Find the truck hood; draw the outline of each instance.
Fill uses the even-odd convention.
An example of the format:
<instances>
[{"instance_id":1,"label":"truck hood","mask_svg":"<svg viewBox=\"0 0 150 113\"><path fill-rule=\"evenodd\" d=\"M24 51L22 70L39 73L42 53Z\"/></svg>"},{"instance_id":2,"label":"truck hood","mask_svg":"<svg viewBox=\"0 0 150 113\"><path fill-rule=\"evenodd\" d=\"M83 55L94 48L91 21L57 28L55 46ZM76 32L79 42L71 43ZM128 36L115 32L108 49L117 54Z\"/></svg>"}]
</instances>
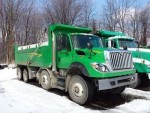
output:
<instances>
[{"instance_id":1,"label":"truck hood","mask_svg":"<svg viewBox=\"0 0 150 113\"><path fill-rule=\"evenodd\" d=\"M94 52L91 52L91 56L90 60L94 62L98 62L105 63L106 62L105 59L106 59L105 56L105 52L123 52L127 50L114 49L112 48L93 48L92 51ZM90 50L88 49L80 49L75 51L83 51L85 54L85 58L86 56L89 60L90 53Z\"/></svg>"}]
</instances>

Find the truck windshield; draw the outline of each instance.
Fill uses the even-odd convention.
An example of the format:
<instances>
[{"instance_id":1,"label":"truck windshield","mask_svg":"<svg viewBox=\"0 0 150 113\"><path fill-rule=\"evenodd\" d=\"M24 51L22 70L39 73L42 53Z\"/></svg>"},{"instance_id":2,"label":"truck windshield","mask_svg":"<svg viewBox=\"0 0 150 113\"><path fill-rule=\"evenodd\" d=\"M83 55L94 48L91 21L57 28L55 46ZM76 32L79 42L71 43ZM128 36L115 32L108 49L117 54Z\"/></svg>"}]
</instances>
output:
<instances>
[{"instance_id":1,"label":"truck windshield","mask_svg":"<svg viewBox=\"0 0 150 113\"><path fill-rule=\"evenodd\" d=\"M127 48L137 48L138 46L134 40L126 39L119 39L119 46L122 47L127 46Z\"/></svg>"},{"instance_id":2,"label":"truck windshield","mask_svg":"<svg viewBox=\"0 0 150 113\"><path fill-rule=\"evenodd\" d=\"M72 35L73 48L74 47L76 49L83 49L87 48L87 43L91 43L93 47L94 48L98 48L103 47L102 44L101 38L97 37L99 36L89 35Z\"/></svg>"}]
</instances>

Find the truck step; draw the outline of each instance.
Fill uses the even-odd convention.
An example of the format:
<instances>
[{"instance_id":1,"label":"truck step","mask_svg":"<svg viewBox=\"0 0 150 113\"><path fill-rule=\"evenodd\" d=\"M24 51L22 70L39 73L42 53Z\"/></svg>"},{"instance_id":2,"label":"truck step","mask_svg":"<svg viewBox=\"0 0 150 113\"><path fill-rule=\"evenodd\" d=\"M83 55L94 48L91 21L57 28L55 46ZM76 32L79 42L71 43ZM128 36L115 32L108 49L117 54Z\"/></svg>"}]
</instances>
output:
<instances>
[{"instance_id":1,"label":"truck step","mask_svg":"<svg viewBox=\"0 0 150 113\"><path fill-rule=\"evenodd\" d=\"M57 79L60 79L65 80L67 78L63 76L58 76Z\"/></svg>"},{"instance_id":2,"label":"truck step","mask_svg":"<svg viewBox=\"0 0 150 113\"><path fill-rule=\"evenodd\" d=\"M59 86L54 87L61 90L65 90L65 88L60 86Z\"/></svg>"}]
</instances>

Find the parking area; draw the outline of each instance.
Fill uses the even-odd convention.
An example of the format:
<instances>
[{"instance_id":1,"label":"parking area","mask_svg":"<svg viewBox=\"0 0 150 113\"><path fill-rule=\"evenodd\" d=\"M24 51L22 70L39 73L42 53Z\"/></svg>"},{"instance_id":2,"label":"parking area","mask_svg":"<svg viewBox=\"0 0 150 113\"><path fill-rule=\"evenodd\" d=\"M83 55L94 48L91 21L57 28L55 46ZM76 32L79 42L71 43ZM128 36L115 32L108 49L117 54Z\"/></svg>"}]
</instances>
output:
<instances>
[{"instance_id":1,"label":"parking area","mask_svg":"<svg viewBox=\"0 0 150 113\"><path fill-rule=\"evenodd\" d=\"M148 85L144 87L140 87L140 89L136 89L128 88L120 95L106 95L99 93L95 94L93 101L83 106L81 106L75 103L70 100L68 94L63 91L62 91L55 89L48 91L43 90L37 82L33 81L27 84L22 81L17 80L16 71L16 69L10 69L6 68L1 70L0 71L0 109L2 113L48 113L52 112L59 113L76 113L74 112L83 113L130 113L128 112L137 113L146 113L150 111L149 104L150 106L150 88Z\"/></svg>"}]
</instances>

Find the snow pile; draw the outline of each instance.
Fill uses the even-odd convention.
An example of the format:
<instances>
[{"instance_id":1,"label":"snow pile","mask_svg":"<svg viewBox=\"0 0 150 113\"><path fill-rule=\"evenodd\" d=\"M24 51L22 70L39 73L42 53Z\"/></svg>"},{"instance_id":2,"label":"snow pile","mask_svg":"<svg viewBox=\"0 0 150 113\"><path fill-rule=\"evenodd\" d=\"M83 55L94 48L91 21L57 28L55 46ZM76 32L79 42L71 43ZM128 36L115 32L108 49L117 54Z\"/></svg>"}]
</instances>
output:
<instances>
[{"instance_id":1,"label":"snow pile","mask_svg":"<svg viewBox=\"0 0 150 113\"><path fill-rule=\"evenodd\" d=\"M124 92L124 94L129 94L135 96L145 97L146 98L150 100L150 91L142 91L137 89L127 88L126 89Z\"/></svg>"},{"instance_id":2,"label":"snow pile","mask_svg":"<svg viewBox=\"0 0 150 113\"><path fill-rule=\"evenodd\" d=\"M16 79L17 77L16 70L14 69L9 69L9 70L6 68L2 70L0 70L0 83L4 81L13 80L11 79Z\"/></svg>"},{"instance_id":3,"label":"snow pile","mask_svg":"<svg viewBox=\"0 0 150 113\"><path fill-rule=\"evenodd\" d=\"M150 101L148 100L136 99L138 100L134 100L129 103L123 104L125 105L121 105L118 107L116 107L120 110L122 110L122 112L127 113L149 113L150 111Z\"/></svg>"},{"instance_id":4,"label":"snow pile","mask_svg":"<svg viewBox=\"0 0 150 113\"><path fill-rule=\"evenodd\" d=\"M8 68L15 68L17 66L14 64L10 64L9 63Z\"/></svg>"},{"instance_id":5,"label":"snow pile","mask_svg":"<svg viewBox=\"0 0 150 113\"><path fill-rule=\"evenodd\" d=\"M0 112L3 113L78 113L92 113L90 112L96 113L100 113L100 111L93 111L89 109L87 109L71 101L66 97L64 96L60 96L56 94L52 93L48 91L43 90L43 89L33 85L24 83L25 82L18 81L16 75L16 70L14 69L3 69L5 70L0 70Z\"/></svg>"}]
</instances>

